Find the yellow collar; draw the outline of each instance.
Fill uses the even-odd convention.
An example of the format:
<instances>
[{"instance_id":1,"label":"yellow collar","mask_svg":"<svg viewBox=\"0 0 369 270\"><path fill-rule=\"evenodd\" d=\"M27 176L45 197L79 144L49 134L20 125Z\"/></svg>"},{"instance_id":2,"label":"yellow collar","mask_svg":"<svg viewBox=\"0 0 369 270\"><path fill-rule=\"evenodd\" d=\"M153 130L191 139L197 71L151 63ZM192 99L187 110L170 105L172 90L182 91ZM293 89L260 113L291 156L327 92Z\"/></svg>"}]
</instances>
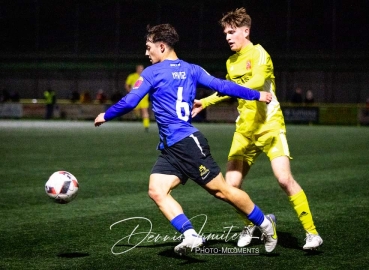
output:
<instances>
[{"instance_id":1,"label":"yellow collar","mask_svg":"<svg viewBox=\"0 0 369 270\"><path fill-rule=\"evenodd\" d=\"M236 53L240 55L245 53L253 48L253 44L251 41L247 46L241 49L240 51L236 52Z\"/></svg>"}]
</instances>

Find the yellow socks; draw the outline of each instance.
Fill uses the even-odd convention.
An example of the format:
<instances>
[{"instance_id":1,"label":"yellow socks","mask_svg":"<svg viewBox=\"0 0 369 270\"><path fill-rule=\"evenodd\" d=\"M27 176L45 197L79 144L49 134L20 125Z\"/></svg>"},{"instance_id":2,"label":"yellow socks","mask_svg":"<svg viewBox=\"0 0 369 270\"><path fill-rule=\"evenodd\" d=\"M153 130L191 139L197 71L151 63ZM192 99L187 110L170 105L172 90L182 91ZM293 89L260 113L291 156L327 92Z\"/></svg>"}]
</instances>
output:
<instances>
[{"instance_id":1,"label":"yellow socks","mask_svg":"<svg viewBox=\"0 0 369 270\"><path fill-rule=\"evenodd\" d=\"M291 204L295 210L298 217L305 231L311 234L318 234L318 233L314 224L311 212L309 206L307 198L305 193L302 189L301 191L297 193L294 195L288 197ZM247 218L243 213L237 211L237 212L239 216L243 221L245 225L246 226L253 225L253 223L249 220Z\"/></svg>"},{"instance_id":2,"label":"yellow socks","mask_svg":"<svg viewBox=\"0 0 369 270\"><path fill-rule=\"evenodd\" d=\"M143 118L143 125L145 129L149 128L150 124L150 119L148 118Z\"/></svg>"},{"instance_id":3,"label":"yellow socks","mask_svg":"<svg viewBox=\"0 0 369 270\"><path fill-rule=\"evenodd\" d=\"M293 206L300 221L304 229L309 233L314 234L318 234L318 233L314 224L312 216L307 199L307 198L303 190L294 195L290 196L289 195L289 200L292 205Z\"/></svg>"},{"instance_id":4,"label":"yellow socks","mask_svg":"<svg viewBox=\"0 0 369 270\"><path fill-rule=\"evenodd\" d=\"M243 221L245 225L244 226L254 225L245 215L244 213L237 211L236 211L241 220Z\"/></svg>"}]
</instances>

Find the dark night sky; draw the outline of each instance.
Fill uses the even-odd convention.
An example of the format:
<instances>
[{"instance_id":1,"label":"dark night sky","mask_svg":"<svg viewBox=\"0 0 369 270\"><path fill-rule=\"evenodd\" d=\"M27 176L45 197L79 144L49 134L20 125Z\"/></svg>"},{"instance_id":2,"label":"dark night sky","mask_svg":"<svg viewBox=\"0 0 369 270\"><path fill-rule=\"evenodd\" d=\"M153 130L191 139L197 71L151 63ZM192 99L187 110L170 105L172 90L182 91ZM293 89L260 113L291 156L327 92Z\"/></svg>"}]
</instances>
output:
<instances>
[{"instance_id":1,"label":"dark night sky","mask_svg":"<svg viewBox=\"0 0 369 270\"><path fill-rule=\"evenodd\" d=\"M208 53L215 54L229 50L218 22L224 13L237 7L245 6L253 20L251 39L254 43L260 43L271 53L327 53L352 54L369 53L369 21L368 17L369 1L361 0L342 1L336 0L282 0L278 1L260 0L247 1L193 0L182 1L152 0L123 1L115 0L87 1L69 0L2 0L0 4L0 26L1 32L0 53L5 54L35 53L64 54L75 53L86 54L144 53L144 37L146 24L171 23L176 27L181 37L179 50L190 53ZM288 20L288 2L290 2L290 24Z\"/></svg>"}]
</instances>

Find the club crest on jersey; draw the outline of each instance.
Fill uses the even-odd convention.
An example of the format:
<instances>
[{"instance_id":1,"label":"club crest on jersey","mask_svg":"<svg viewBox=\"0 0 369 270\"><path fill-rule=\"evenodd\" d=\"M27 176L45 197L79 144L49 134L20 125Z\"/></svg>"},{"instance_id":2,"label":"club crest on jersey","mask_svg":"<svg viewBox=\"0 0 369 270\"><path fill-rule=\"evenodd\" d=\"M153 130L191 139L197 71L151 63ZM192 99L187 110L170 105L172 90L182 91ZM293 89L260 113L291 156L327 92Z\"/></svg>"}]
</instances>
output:
<instances>
[{"instance_id":1,"label":"club crest on jersey","mask_svg":"<svg viewBox=\"0 0 369 270\"><path fill-rule=\"evenodd\" d=\"M135 89L139 88L143 81L143 79L144 78L140 77L139 78L135 83L133 87L133 89Z\"/></svg>"},{"instance_id":2,"label":"club crest on jersey","mask_svg":"<svg viewBox=\"0 0 369 270\"><path fill-rule=\"evenodd\" d=\"M199 168L200 175L204 181L205 179L209 174L210 173L209 169L207 169L204 165L200 165Z\"/></svg>"},{"instance_id":3,"label":"club crest on jersey","mask_svg":"<svg viewBox=\"0 0 369 270\"><path fill-rule=\"evenodd\" d=\"M246 63L246 70L250 70L251 68L251 62L249 59Z\"/></svg>"}]
</instances>

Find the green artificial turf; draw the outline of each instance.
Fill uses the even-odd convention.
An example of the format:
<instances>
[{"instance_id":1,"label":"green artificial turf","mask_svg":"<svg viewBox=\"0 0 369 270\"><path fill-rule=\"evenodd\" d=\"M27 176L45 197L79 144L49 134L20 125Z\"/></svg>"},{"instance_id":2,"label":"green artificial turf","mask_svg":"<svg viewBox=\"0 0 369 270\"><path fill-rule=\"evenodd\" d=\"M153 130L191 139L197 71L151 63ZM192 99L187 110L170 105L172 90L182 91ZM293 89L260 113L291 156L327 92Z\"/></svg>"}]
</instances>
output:
<instances>
[{"instance_id":1,"label":"green artificial turf","mask_svg":"<svg viewBox=\"0 0 369 270\"><path fill-rule=\"evenodd\" d=\"M369 265L368 233L369 129L365 127L287 125L287 136L293 159L291 163L293 174L307 194L318 230L324 240L324 244L317 252L309 253L303 251L304 233L286 196L273 177L269 162L265 156L260 156L243 185L255 203L266 213L273 213L277 216L278 246L270 256L264 252L264 246L258 239L254 239L250 247L259 250L258 256L242 255L203 255L194 253L183 257L176 255L173 250L179 236L147 195L148 177L158 154L156 147L158 141L157 128L153 122L149 133L145 133L139 122L126 122L113 121L95 129L92 122L34 121L0 120L0 269L218 269L367 269ZM239 233L242 225L231 206L212 197L190 180L186 185L176 189L171 193L182 205L187 216L193 219L194 227L205 235L224 235L227 227L232 227L232 233ZM67 170L76 176L80 185L79 194L71 203L63 205L53 203L44 192L44 185L50 175L57 170ZM209 140L213 155L225 173L225 166L234 128L233 124L195 124ZM209 240L208 248L235 248L236 240L217 239Z\"/></svg>"}]
</instances>

